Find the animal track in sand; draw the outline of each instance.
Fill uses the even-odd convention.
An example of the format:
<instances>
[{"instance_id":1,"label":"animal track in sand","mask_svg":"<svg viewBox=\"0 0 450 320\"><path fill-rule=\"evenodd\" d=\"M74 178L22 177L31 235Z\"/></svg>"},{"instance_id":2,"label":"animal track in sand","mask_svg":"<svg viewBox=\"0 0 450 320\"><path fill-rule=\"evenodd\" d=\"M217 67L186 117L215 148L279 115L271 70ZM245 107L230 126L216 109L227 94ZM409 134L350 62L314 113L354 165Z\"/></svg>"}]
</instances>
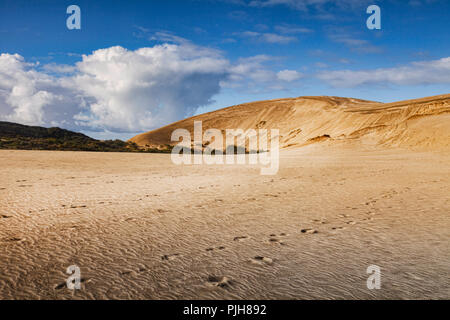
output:
<instances>
[{"instance_id":1,"label":"animal track in sand","mask_svg":"<svg viewBox=\"0 0 450 320\"><path fill-rule=\"evenodd\" d=\"M230 287L233 283L233 281L229 278L225 276L216 276L210 275L207 280L209 285L212 285L217 287L224 288Z\"/></svg>"},{"instance_id":2,"label":"animal track in sand","mask_svg":"<svg viewBox=\"0 0 450 320\"><path fill-rule=\"evenodd\" d=\"M240 242L245 240L249 238L248 236L236 236L238 237L234 237L233 241L237 241Z\"/></svg>"},{"instance_id":3,"label":"animal track in sand","mask_svg":"<svg viewBox=\"0 0 450 320\"><path fill-rule=\"evenodd\" d=\"M7 218L11 218L13 216L1 215L0 214L0 218L7 219Z\"/></svg>"},{"instance_id":4,"label":"animal track in sand","mask_svg":"<svg viewBox=\"0 0 450 320\"><path fill-rule=\"evenodd\" d=\"M333 227L330 229L335 230L344 230L345 228L346 227L342 227L338 226L340 227Z\"/></svg>"}]
</instances>

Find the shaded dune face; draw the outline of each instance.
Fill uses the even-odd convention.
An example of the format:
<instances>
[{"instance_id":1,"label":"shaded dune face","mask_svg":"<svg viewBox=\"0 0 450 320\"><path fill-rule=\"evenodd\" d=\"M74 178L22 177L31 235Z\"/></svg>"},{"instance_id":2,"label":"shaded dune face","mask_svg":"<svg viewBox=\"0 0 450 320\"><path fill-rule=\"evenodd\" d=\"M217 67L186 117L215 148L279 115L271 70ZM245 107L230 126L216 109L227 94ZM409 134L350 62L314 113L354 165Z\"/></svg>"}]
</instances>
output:
<instances>
[{"instance_id":1,"label":"shaded dune face","mask_svg":"<svg viewBox=\"0 0 450 320\"><path fill-rule=\"evenodd\" d=\"M171 135L174 130L180 128L189 130L193 138L194 121L202 121L203 131L212 128L221 130L230 129L280 129L280 148L296 148L315 143L341 144L350 143L360 143L365 145L389 147L398 147L423 150L450 150L450 94L438 96L392 103L382 103L349 98L331 97L304 97L254 102L234 106L192 117L137 136L129 140L143 147L158 147L177 144L171 141Z\"/></svg>"}]
</instances>

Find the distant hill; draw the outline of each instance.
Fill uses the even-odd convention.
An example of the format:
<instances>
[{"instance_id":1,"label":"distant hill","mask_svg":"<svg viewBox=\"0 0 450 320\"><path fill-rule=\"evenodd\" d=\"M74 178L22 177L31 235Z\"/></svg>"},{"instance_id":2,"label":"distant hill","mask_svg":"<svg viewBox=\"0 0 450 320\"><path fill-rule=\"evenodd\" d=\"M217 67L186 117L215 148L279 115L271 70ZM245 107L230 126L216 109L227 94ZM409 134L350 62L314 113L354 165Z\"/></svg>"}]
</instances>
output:
<instances>
[{"instance_id":1,"label":"distant hill","mask_svg":"<svg viewBox=\"0 0 450 320\"><path fill-rule=\"evenodd\" d=\"M412 149L441 150L450 150L450 94L392 103L384 103L348 98L320 96L316 97L302 97L253 102L234 106L203 114L179 121L149 132L141 134L129 140L144 148L151 148L179 143L171 141L171 133L178 128L188 129L193 137L194 121L202 121L204 131L211 128L222 130L229 129L279 129L280 148L300 148L311 144L332 145L361 145L383 147L396 147Z\"/></svg>"},{"instance_id":2,"label":"distant hill","mask_svg":"<svg viewBox=\"0 0 450 320\"><path fill-rule=\"evenodd\" d=\"M114 152L139 152L143 151L133 142L125 142L121 140L97 140L83 134L55 127L51 128L47 128L36 126L30 126L7 122L0 121L0 149L35 150L50 150L73 151L91 151ZM148 152L163 152L160 150L152 150L145 150Z\"/></svg>"}]
</instances>

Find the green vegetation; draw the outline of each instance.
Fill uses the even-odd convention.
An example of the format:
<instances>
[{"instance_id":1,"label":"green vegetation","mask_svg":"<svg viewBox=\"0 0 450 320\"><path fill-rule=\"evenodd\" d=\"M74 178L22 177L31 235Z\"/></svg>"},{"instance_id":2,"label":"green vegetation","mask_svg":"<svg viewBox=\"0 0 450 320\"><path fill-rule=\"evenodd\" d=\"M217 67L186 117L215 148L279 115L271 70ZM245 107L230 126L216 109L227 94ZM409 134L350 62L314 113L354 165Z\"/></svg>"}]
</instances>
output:
<instances>
[{"instance_id":1,"label":"green vegetation","mask_svg":"<svg viewBox=\"0 0 450 320\"><path fill-rule=\"evenodd\" d=\"M31 150L49 150L72 151L87 151L110 152L138 152L161 153L167 153L171 152L171 146L161 149L154 149L150 148L142 149L134 143L120 140L97 140L82 134L59 128L48 128L22 125L14 123L0 121L0 149Z\"/></svg>"}]
</instances>

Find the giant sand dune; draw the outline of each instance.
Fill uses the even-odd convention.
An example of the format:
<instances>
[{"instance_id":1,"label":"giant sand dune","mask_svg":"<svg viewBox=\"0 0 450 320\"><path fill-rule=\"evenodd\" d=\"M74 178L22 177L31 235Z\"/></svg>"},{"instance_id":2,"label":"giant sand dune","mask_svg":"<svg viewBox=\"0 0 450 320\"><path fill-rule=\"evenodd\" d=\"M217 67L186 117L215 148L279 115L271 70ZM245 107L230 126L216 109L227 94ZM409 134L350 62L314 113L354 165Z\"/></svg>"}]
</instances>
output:
<instances>
[{"instance_id":1,"label":"giant sand dune","mask_svg":"<svg viewBox=\"0 0 450 320\"><path fill-rule=\"evenodd\" d=\"M300 147L315 142L322 142L327 139L331 143L360 142L367 145L376 145L384 147L402 147L410 149L450 150L450 94L426 98L392 103L380 103L349 98L329 97L304 97L247 103L192 117L149 132L138 135L130 140L141 146L158 147L177 143L171 141L171 133L178 128L188 129L192 136L194 121L202 121L204 130L211 128L220 129L280 129L280 144L282 148Z\"/></svg>"}]
</instances>

